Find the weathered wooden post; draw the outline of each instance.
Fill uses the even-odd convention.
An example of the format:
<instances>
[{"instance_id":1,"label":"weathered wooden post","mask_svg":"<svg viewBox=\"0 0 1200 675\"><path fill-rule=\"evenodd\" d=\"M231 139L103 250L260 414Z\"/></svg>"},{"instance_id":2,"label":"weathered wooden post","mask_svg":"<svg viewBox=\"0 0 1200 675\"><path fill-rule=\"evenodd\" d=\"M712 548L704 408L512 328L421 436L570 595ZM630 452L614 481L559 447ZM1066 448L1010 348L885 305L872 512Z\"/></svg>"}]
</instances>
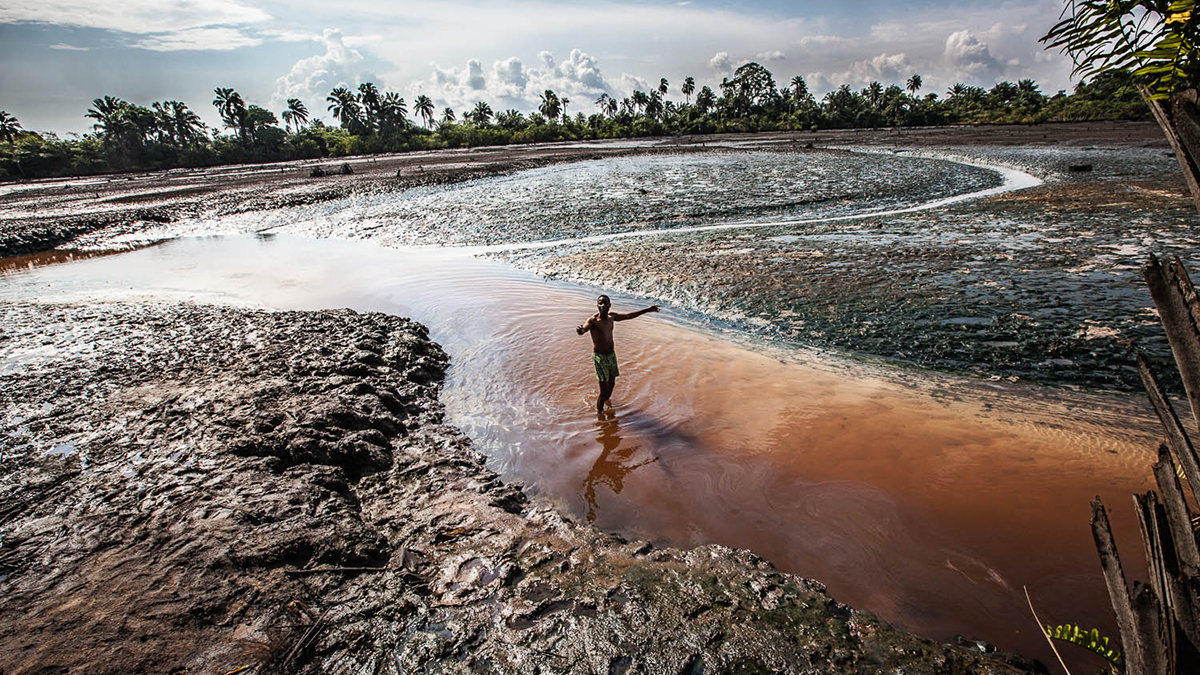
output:
<instances>
[{"instance_id":1,"label":"weathered wooden post","mask_svg":"<svg viewBox=\"0 0 1200 675\"><path fill-rule=\"evenodd\" d=\"M1165 430L1166 442L1161 445L1153 469L1158 490L1134 497L1150 578L1148 584L1128 588L1106 512L1098 496L1092 504L1092 529L1125 653L1125 671L1130 675L1187 675L1200 672L1200 552L1188 500L1179 475L1183 473L1195 504L1200 484L1200 462L1193 444L1145 357L1138 355L1138 369L1151 402ZM1200 425L1200 301L1181 261L1176 257L1165 267L1153 255L1144 268L1144 275L1165 330L1195 418Z\"/></svg>"}]
</instances>

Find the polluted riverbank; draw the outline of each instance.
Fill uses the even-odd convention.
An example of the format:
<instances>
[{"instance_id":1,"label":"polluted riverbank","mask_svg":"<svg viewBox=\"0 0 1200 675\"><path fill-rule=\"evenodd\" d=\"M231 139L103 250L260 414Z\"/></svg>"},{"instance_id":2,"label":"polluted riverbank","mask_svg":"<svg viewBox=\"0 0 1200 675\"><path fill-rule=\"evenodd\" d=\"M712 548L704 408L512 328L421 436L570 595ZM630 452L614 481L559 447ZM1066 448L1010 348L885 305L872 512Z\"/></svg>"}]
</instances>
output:
<instances>
[{"instance_id":1,"label":"polluted riverbank","mask_svg":"<svg viewBox=\"0 0 1200 675\"><path fill-rule=\"evenodd\" d=\"M1186 261L1200 257L1199 222L1172 155L1159 148L1100 147L1066 148L925 147L920 152L1020 168L1045 178L1041 185L929 210L736 229L674 233L496 252L491 254L541 275L659 298L764 337L989 378L1122 391L1141 390L1133 361L1134 349L1145 351L1154 362L1169 363L1171 354L1140 275L1140 266L1150 253L1178 255Z\"/></svg>"},{"instance_id":2,"label":"polluted riverbank","mask_svg":"<svg viewBox=\"0 0 1200 675\"><path fill-rule=\"evenodd\" d=\"M540 278L457 249L390 249L354 242L262 235L181 239L133 252L7 272L0 284L0 299L82 303L191 301L292 311L339 307L418 318L453 359L441 397L449 423L466 434L494 472L553 505L558 513L624 537L677 546L718 544L755 551L786 572L821 580L836 599L941 642L963 635L1044 660L1052 658L1028 616L1021 585L1028 585L1041 611L1053 617L1092 616L1106 633L1107 600L1087 530L1046 513L1067 513L1099 492L1108 501L1146 488L1143 467L1159 432L1143 399L941 376L833 357L827 353L772 345L737 332L704 330L701 318L672 308L619 326L622 378L612 414L597 420L587 339L572 330L594 306L594 290ZM617 308L642 307L646 300L612 293ZM1133 518L1113 523L1120 536L1137 536Z\"/></svg>"},{"instance_id":3,"label":"polluted riverbank","mask_svg":"<svg viewBox=\"0 0 1200 675\"><path fill-rule=\"evenodd\" d=\"M1022 215L1021 227L1015 227L1005 214L1011 203L998 200L984 208L985 202L962 204L938 212L904 215L895 231L887 233L896 240L871 240L875 230L864 226L870 219L846 222L844 228L817 229L812 232L800 232L782 223L756 228L753 233L730 231L719 236L696 233L684 235L665 232L640 241L646 244L655 243L657 248L629 246L625 243L617 243L597 249L596 253L608 251L621 257L616 259L603 260L572 258L593 253L590 249L560 249L549 251L537 257L532 254L523 259L514 258L515 262L531 269L540 269L546 275L561 278L576 278L605 289L624 288L634 291L633 295L659 298L674 297L672 284L663 282L664 277L676 277L687 283L686 275L691 274L698 283L690 289L694 294L694 298L683 292L671 303L677 307L694 311L699 320L714 319L719 326L735 329L736 333L755 332L779 342L822 345L859 354L878 354L887 359L897 359L929 365L953 371L967 371L983 376L984 387L1013 385L1013 392L1022 391L1020 380L1031 380L1055 384L1066 384L1087 389L1095 387L1106 388L1121 388L1119 354L1114 356L1119 349L1127 349L1130 343L1129 334L1144 330L1144 342L1153 345L1155 326L1153 316L1138 314L1145 308L1138 305L1137 296L1131 289L1138 287L1137 293L1141 293L1140 284L1129 280L1135 278L1137 261L1132 261L1132 256L1141 253L1137 250L1130 254L1130 262L1125 261L1125 248L1108 248L1112 246L1125 246L1128 242L1123 240L1132 233L1140 235L1139 246L1153 246L1156 237L1188 258L1194 247L1185 225L1169 226L1174 218L1172 208L1183 212L1184 206L1175 207L1176 193L1168 176L1171 158L1155 156L1159 149L1154 147L1144 148L1135 143L1118 143L1110 146L1098 147L1074 147L1068 152L1053 146L1004 148L998 151L987 161L976 156L966 158L978 163L1025 167L1049 180L1044 187L1012 194L1006 196ZM303 201L284 209L294 208L298 214L308 210L312 215L307 219L295 219L300 225L289 225L273 211L262 211L252 207L267 203L251 199L247 193L230 192L228 196L229 212L209 218L203 213L184 214L179 218L172 216L170 222L158 223L149 221L127 222L78 238L68 246L83 245L94 251L131 246L181 236L218 233L271 232L290 232L304 236L362 239L373 243L396 244L414 240L404 238L411 235L408 226L413 225L413 232L419 233L418 240L427 235L432 241L451 241L464 223L457 221L446 223L443 229L437 229L436 224L409 220L404 228L392 227L389 214L403 211L395 205L388 206L369 223L367 219L350 217L342 220L329 217L330 213L340 210L352 213L366 204L375 204L381 195L372 191L343 193L333 198L310 204ZM646 200L655 205L654 209L644 213L638 210L638 200L643 197L635 189L623 200L631 205L622 206L621 217L609 222L596 223L587 219L529 219L543 229L547 237L556 235L555 228L561 228L569 235L577 235L592 231L601 233L619 230L629 231L644 228L648 225L666 230L684 220L673 220L674 208L669 199ZM520 173L496 177L475 177L453 185L409 186L387 196L404 199L422 195L445 201L441 213L452 213L453 193L463 190L476 190L492 181L496 190L507 190L517 186L529 176ZM851 212L856 206L866 205L872 207L896 196L886 194L851 195L848 203L845 199L826 200L801 204L778 204L766 203L766 209L777 208L775 212L762 214L764 219L787 220L787 209L809 210L829 208L841 208ZM636 417L622 417L620 433L609 434L603 426L597 432L599 443L604 444L618 437L624 441L605 457L619 464L630 443L640 439L641 425ZM780 295L811 277L835 276L844 272L839 278L828 282L825 288L818 284L810 289L807 298L810 303L808 307L779 307L772 305L771 294ZM768 151L776 155L792 154L795 161L807 156L822 157L844 154L843 150L831 151L805 152L806 134L786 139L763 139L764 143L774 144L775 150ZM997 307L1027 308L1038 309L1043 303L1052 309L1036 316L1020 309L1016 310L1010 318L1022 322L1022 316L1030 317L1030 323L1019 323L1013 332L1015 339L1006 339L1008 335L991 335L1007 326L1007 319L999 321L996 315L973 312L981 305L993 310ZM1121 326L1116 327L1088 314L1098 305L1110 305L1115 308L1132 308L1134 317L1140 317L1129 333L1119 333ZM950 573L962 575L963 583L974 584L993 570L978 558L964 557L946 557L953 565ZM596 516L597 522L609 526L604 520L606 512L611 514L614 502L613 497L620 490L608 488L605 464L593 483L595 502L599 510ZM1091 265L1089 274L1084 274L1076 267L1071 268L1071 286L1066 293L1048 294L1042 285L1058 283L1052 279L1056 262L1081 261L1081 267ZM487 217L479 215L479 211L467 209L467 213L472 213L478 216L463 229L473 237L505 235L514 240L526 238L527 231L517 229L507 234L504 228L488 228ZM924 157L918 162L926 166L941 166L946 175L953 175L954 165L944 159L948 156L944 137L940 144L924 136L925 140L917 144L944 158L931 161ZM704 156L705 161L712 161L716 158L741 158L747 155L755 157L767 154L762 148L750 149L730 144L723 147L717 147ZM312 295L313 307L337 307L345 304L338 294L339 281L335 284L327 284ZM818 503L806 511L820 522L831 523L838 514L845 520L853 520L854 512L843 508L831 511L829 507ZM888 465L863 460L862 456L850 454L839 468L859 472L873 480L878 477L869 470L865 471L855 465L855 461L863 461L862 467L883 471ZM825 259L838 264L825 267L804 268L793 264L785 265L771 258L798 257L791 254L810 256L815 262ZM585 491L566 500L567 508L561 512L587 519L588 512L577 510L591 507ZM287 617L291 623L281 623L286 627L305 626L304 630L313 629L315 635L326 629L313 627L321 617L301 613ZM775 328L774 319L784 319L784 325L792 318L786 312L800 313L804 311L827 316L828 329L823 329L818 319L806 319L802 322L793 321L779 329ZM447 635L445 626L435 621L428 631L414 631L420 640L431 639L425 633L448 639L462 634L456 627L450 627ZM866 529L887 533L908 521L862 519L860 524ZM919 472L912 476L912 483L927 480L927 474L921 472L928 468L921 457L900 455L910 469ZM1131 456L1123 451L1120 455L1113 454L1114 448L1097 447L1097 455L1105 465L1131 461ZM1046 454L1046 464L1029 464L1042 477L1053 476L1060 472L1061 466L1055 463L1055 454ZM552 599L547 601L546 616L557 617L566 622L574 621L574 612L566 609ZM1101 161L1093 161L1091 172L1069 172L1070 167L1097 157L1102 158L1111 153L1122 160L1107 166ZM869 262L875 257L886 258L891 257L876 276L856 281L855 275L870 268ZM324 253L318 252L291 266L292 269L324 268ZM1077 574L1069 586L1067 595L1079 595L1073 589L1086 588L1102 589L1084 574ZM160 280L166 284L171 298L188 298L190 293L186 285L176 284L174 277ZM1051 359L1039 351L1047 345L1055 345L1056 335L1059 342L1069 341L1076 346L1067 351L1056 353ZM1098 475L1093 464L1088 462L1088 456L1084 454L1078 458L1084 461L1075 473L1083 483L1088 476ZM50 456L69 461L75 457L70 444L57 443L46 449L51 450L58 448L57 454ZM999 269L1000 281L970 272L976 262L975 256L982 256L984 273ZM940 637L956 630L952 617L937 616L933 619L942 622L936 629ZM624 479L625 496L631 495L641 475L651 473L648 468L631 473L635 479ZM300 647L295 647L295 640L282 650L286 659L294 650L301 653L310 648L302 633L299 637ZM1101 364L1105 367L1088 369L1089 364L1072 356L1093 358L1092 351L1108 359ZM943 450L964 447L954 438L945 438L946 447L929 448L928 443L924 446L939 457ZM1049 336L1040 342L1032 341L1028 349L1014 349L1013 342L1020 346L1025 336ZM1048 247L1036 245L1041 227L1049 228L1051 242ZM670 438L682 437L679 432L691 432L689 428L671 424L665 430ZM831 416L822 428L836 429L847 424L846 420ZM828 540L841 546L842 551L854 549L858 545L836 536ZM1078 252L1072 250L1069 237L1083 237L1088 244ZM877 339L882 346L877 351L869 346L856 348L855 344L867 344L869 340L854 343L860 338ZM477 571L481 578L486 575L479 566L484 564L469 561L467 576ZM364 177L365 171L346 177L335 177L350 185ZM744 211L714 216L718 221L729 217L746 218L748 214ZM994 369L995 364L1016 364L1025 371ZM929 323L914 322L907 311L914 306L922 312L917 318ZM1057 232L1055 221L1060 218L1070 220L1070 227ZM874 438L859 438L862 447L875 447L879 445ZM263 298L251 298L250 304L261 302L277 291L270 288L264 291ZM880 136L886 136L886 132L880 132L870 143L872 151L878 152ZM915 613L920 610L911 603L898 604L900 610ZM888 165L897 166L907 163L901 151ZM767 195L768 199L799 201L792 195ZM1043 173L1036 171L1039 162L1029 162L1030 157L1043 159L1046 167ZM1144 171L1140 175L1120 174L1122 162L1135 172ZM44 261L40 258L23 261L22 266L36 267ZM829 292L836 301L820 304L821 293ZM1021 361L1027 357L1037 359L1038 366L1021 366ZM1100 221L1089 221L1089 212L1108 214ZM870 502L883 510L890 506L885 498ZM974 472L985 482L989 475L985 466ZM600 159L597 165L617 165L614 157ZM943 298L949 298L946 308L954 311L938 312L938 307ZM609 663L619 670L629 662L617 657L617 661ZM882 320L884 328L890 329L893 335L886 335L873 322ZM458 418L453 423L461 428L470 428L470 423ZM372 567L372 560L365 560L361 565L343 565L342 567ZM544 652L562 653L543 644L536 647ZM803 435L806 431L798 427L786 429L789 433ZM764 203L740 205L753 210L763 208ZM655 266L651 257L662 257L666 262L662 265ZM911 268L904 267L905 257L911 257L915 263ZM1049 386L1044 393L1034 395L1054 396L1055 389ZM53 290L42 290L42 294L61 293L62 289L56 286ZM858 142L871 135L865 133L852 135ZM831 138L829 143L844 147L845 141ZM392 290L393 297L401 297L403 286ZM823 464L800 468L819 472ZM1003 532L1020 527L1011 522L1004 526ZM443 658L452 658L458 651L441 652ZM1042 605L1035 581L1034 594L1041 610ZM896 140L911 139L917 135L899 134ZM1022 550L1014 550L1012 556L1028 558ZM839 334L851 337L846 343L836 341ZM1008 283L998 291L989 282ZM921 335L927 330L936 339L924 340ZM1013 383L988 381L993 379L1006 380L1013 378L1020 381ZM921 360L920 353L932 353L933 357L925 361ZM657 437L663 429L650 428L651 436ZM898 319L890 320L890 313L900 308ZM354 577L356 583L361 582L367 573L363 572ZM701 459L715 458L717 453L701 454ZM286 280L281 285L286 292L293 281ZM251 380L256 376L251 368L244 379ZM1044 493L1056 492L1054 485L1047 485ZM50 257L73 254L64 251L52 253ZM938 467L934 467L934 476L945 479L945 474L937 472ZM740 509L740 513L754 515L754 509ZM995 595L996 589L987 585L988 592L983 595ZM753 401L758 392L752 391L745 399ZM820 235L811 242L804 240L810 234ZM594 162L590 157L576 155L575 158ZM35 200L26 204L28 208L37 209ZM1052 428L1055 420L1044 420L1045 425ZM959 597L977 597L973 592L967 592ZM390 180L390 176L380 173L379 180ZM690 533L684 533L680 540L689 541ZM989 637L972 631L970 637ZM990 539L1000 539L989 532L983 532ZM132 288L136 284L120 285L119 289ZM796 249L782 254L774 249ZM1125 229L1121 223L1132 223L1132 229ZM489 240L473 238L465 241L485 242ZM1118 309L1111 309L1111 314L1099 316L1116 316ZM1082 373L1083 377L1071 377L1070 372ZM976 343L980 346L977 353L970 352ZM1026 280L1025 276L1030 269L1036 272ZM1080 323L1079 316L1094 319ZM1009 305L988 298L999 297ZM131 197L131 203L135 203L143 197ZM722 259L733 260L736 264L725 264ZM871 410L877 410L876 402L870 402ZM536 486L533 491L537 493L546 486ZM821 474L821 480L831 479L830 475ZM972 288L975 283L983 284L982 289ZM460 153L458 158L469 157L470 153ZM819 455L813 454L807 458L816 461ZM27 352L36 352L35 348L27 345ZM490 561L488 557L477 554L473 556ZM128 296L137 298L139 294L131 291ZM895 279L886 278L889 272L896 275ZM833 560L843 560L837 556L825 556ZM299 574L302 578L311 579L310 574ZM196 260L192 267L206 264ZM708 656L704 656L706 665L712 663ZM460 317L451 317L452 321L466 320ZM1089 376L1088 372L1097 372L1099 377ZM969 468L970 464L959 464L959 468ZM348 477L347 484L354 483L356 479ZM255 512L253 518L261 518L263 514ZM840 593L834 593L835 597L846 600ZM952 489L954 483L945 483L945 487ZM746 137L739 137L735 142L742 143ZM631 183L637 180L635 174L629 178ZM708 217L701 215L694 220L704 220ZM769 503L768 507L777 508L779 504ZM1086 528L1080 528L1080 532L1086 537ZM986 181L987 174L976 174ZM942 486L942 482L934 480L932 484ZM1011 626L1019 622L1011 621L1004 626ZM518 447L513 450L518 455L522 449ZM954 416L961 417L963 412L957 411ZM747 294L745 298L738 298L739 293ZM877 295L882 296L882 301L874 300ZM518 627L526 627L525 623L518 622ZM618 265L618 260L624 261L627 265ZM1092 344L1098 345L1091 349L1084 349ZM1079 569L1092 570L1080 564ZM970 211L978 206L981 210L977 212ZM470 381L460 384L471 387ZM838 318L843 314L851 320ZM1085 564L1094 562L1090 556ZM1121 267L1127 264L1133 266L1128 269ZM744 164L752 168L753 161ZM1050 255L1041 258L1048 249ZM689 558L690 564L700 564ZM1024 630L1031 631L1032 626L1026 626ZM146 252L154 255L155 248ZM845 197L840 192L834 197ZM885 227L894 227L890 221ZM271 236L265 233L263 239L267 239ZM856 475L851 478L856 481L860 476ZM552 658L543 653L543 659ZM755 313L746 310L754 307ZM910 200L909 195L899 195ZM1056 294L1061 299L1052 300ZM974 523L964 523L968 528ZM258 267L251 267L251 274ZM538 174L536 169L528 173ZM907 486L900 485L901 492ZM1032 240L1035 245L1026 245ZM899 373L903 380L903 369ZM1018 352L1029 351L1028 355ZM138 338L131 338L135 344ZM791 437L780 435L781 439ZM940 550L931 553L936 556ZM875 579L868 579L868 585ZM1145 172L1142 167L1150 167ZM1096 289L1103 291L1097 295ZM1114 289L1111 293L1104 289ZM797 536L803 538L801 531ZM584 603L585 608L591 605Z\"/></svg>"},{"instance_id":4,"label":"polluted riverbank","mask_svg":"<svg viewBox=\"0 0 1200 675\"><path fill-rule=\"evenodd\" d=\"M0 490L4 626L0 630L0 668L15 673L60 669L93 672L421 672L434 668L447 672L597 672L868 671L1015 673L1033 668L1031 661L918 639L826 596L820 584L781 573L749 552L708 545L685 551L623 540L566 519L496 478L460 431L445 425L437 397L447 358L418 324L395 317L344 311L268 312L178 304L45 305L8 302L2 308L8 330L3 341L4 454Z\"/></svg>"}]
</instances>

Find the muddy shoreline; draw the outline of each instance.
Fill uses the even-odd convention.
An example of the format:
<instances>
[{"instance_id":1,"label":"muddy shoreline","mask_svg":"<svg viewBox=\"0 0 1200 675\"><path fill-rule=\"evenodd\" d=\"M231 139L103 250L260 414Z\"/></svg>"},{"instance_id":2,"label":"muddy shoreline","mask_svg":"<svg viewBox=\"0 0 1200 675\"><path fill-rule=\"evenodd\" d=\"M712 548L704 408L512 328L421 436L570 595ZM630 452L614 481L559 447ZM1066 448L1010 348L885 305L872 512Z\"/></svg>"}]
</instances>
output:
<instances>
[{"instance_id":1,"label":"muddy shoreline","mask_svg":"<svg viewBox=\"0 0 1200 675\"><path fill-rule=\"evenodd\" d=\"M811 133L731 134L481 148L261 164L0 183L0 258L34 253L65 245L80 235L108 228L130 229L200 217L212 217L323 202L357 195L406 190L415 187L452 183L570 161L649 153L701 152L751 143L782 149L795 147L890 146L909 148L959 146L1066 146L1111 145L1135 147L1168 147L1154 123L1106 122L1017 126L939 127L869 130L833 130ZM315 178L311 176L314 166L330 170L332 175ZM342 164L350 165L354 173L346 176L338 172Z\"/></svg>"},{"instance_id":2,"label":"muddy shoreline","mask_svg":"<svg viewBox=\"0 0 1200 675\"><path fill-rule=\"evenodd\" d=\"M571 521L496 478L460 431L444 425L438 395L447 357L420 326L400 317L339 311L277 313L190 305L82 305L4 304L0 484L0 613L0 672L66 672L288 672L610 672L881 672L1018 673L1036 666L1022 659L923 640L828 598L821 584L778 572L750 553L712 545L685 551L629 542Z\"/></svg>"},{"instance_id":3,"label":"muddy shoreline","mask_svg":"<svg viewBox=\"0 0 1200 675\"><path fill-rule=\"evenodd\" d=\"M355 174L309 178L312 163L259 166L0 186L0 255L58 247L57 257L76 246L102 251L124 236L135 243L206 231L207 225L173 228L169 223L197 218L218 224L222 215L251 214L232 225L233 229L287 227L288 218L306 218L304 209L282 211L284 220L266 218L273 210L352 198L379 205L382 194L411 192L414 186L447 185L563 162L640 155L753 152L796 153L864 151L880 156L933 156L1022 169L1045 180L1042 186L923 212L837 222L706 233L671 233L670 228L694 223L665 207L666 219L643 221L636 204L612 223L574 222L571 212L541 214L543 223L480 223L448 229L435 218L397 220L391 211L359 231L354 224L313 224L295 229L300 236L365 238L384 245L501 243L648 227L665 230L657 236L501 254L509 262L542 275L658 299L764 337L980 377L1123 391L1139 390L1132 354L1140 348L1161 365L1170 355L1137 270L1150 253L1179 255L1187 262L1200 263L1199 221L1160 130L1152 123L1093 123L711 136L462 150L350 159ZM7 259L8 265L44 264L44 257Z\"/></svg>"}]
</instances>

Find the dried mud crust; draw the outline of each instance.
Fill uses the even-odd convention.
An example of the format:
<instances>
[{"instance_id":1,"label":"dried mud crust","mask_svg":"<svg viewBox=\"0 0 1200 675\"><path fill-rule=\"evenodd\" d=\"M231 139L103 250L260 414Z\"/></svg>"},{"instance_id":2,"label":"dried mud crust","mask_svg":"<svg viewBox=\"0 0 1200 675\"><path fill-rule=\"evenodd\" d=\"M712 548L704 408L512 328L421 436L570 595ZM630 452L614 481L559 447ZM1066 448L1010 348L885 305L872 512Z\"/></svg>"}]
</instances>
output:
<instances>
[{"instance_id":1,"label":"dried mud crust","mask_svg":"<svg viewBox=\"0 0 1200 675\"><path fill-rule=\"evenodd\" d=\"M437 397L447 358L420 326L402 318L349 312L276 313L184 305L0 305L6 328L0 336L0 396L4 427L0 436L0 672L225 673L241 668L254 673L544 672L802 672L1015 673L1034 666L1019 659L924 641L832 600L820 584L780 573L750 553L711 545L684 552L631 542L573 523L497 479L459 431L444 425Z\"/></svg>"}]
</instances>

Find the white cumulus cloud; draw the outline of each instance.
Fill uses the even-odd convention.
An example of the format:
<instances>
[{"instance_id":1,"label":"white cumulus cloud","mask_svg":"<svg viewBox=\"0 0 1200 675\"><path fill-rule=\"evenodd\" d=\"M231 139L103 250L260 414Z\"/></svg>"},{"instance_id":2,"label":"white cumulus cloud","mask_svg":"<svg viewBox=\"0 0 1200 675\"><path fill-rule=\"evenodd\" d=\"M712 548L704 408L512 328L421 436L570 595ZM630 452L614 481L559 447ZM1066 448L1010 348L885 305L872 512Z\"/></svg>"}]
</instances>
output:
<instances>
[{"instance_id":1,"label":"white cumulus cloud","mask_svg":"<svg viewBox=\"0 0 1200 675\"><path fill-rule=\"evenodd\" d=\"M602 73L598 60L579 49L572 49L566 59L560 63L550 51L539 52L533 66L527 66L521 58L513 56L493 62L491 68L485 70L478 59L469 59L465 68L433 66L433 71L426 80L412 83L408 91L413 94L422 93L432 98L437 106L465 110L471 108L479 101L488 102L496 111L511 108L529 112L536 109L545 90L552 90L561 98L568 98L571 102L569 110L578 111L580 104L590 104L603 93L616 95L629 84L622 79L616 86L608 81Z\"/></svg>"},{"instance_id":2,"label":"white cumulus cloud","mask_svg":"<svg viewBox=\"0 0 1200 675\"><path fill-rule=\"evenodd\" d=\"M905 53L889 54L884 53L869 59L853 62L847 71L835 74L830 79L839 84L849 84L856 87L864 86L873 81L879 81L885 85L896 84L900 83L910 75L912 68Z\"/></svg>"},{"instance_id":3,"label":"white cumulus cloud","mask_svg":"<svg viewBox=\"0 0 1200 675\"><path fill-rule=\"evenodd\" d=\"M294 64L289 73L277 79L275 92L272 98L272 106L278 108L283 106L288 98L299 98L307 106L314 119L325 107L324 102L330 91L341 86L352 88L363 82L371 81L382 87L382 83L371 73L365 71L361 65L364 59L361 53L346 46L342 32L338 30L326 29L323 34L326 53L302 59Z\"/></svg>"},{"instance_id":4,"label":"white cumulus cloud","mask_svg":"<svg viewBox=\"0 0 1200 675\"><path fill-rule=\"evenodd\" d=\"M755 57L758 62L773 62L786 60L786 55L784 52L777 50L759 52Z\"/></svg>"},{"instance_id":5,"label":"white cumulus cloud","mask_svg":"<svg viewBox=\"0 0 1200 675\"><path fill-rule=\"evenodd\" d=\"M1005 68L1003 63L992 55L987 44L979 39L968 30L960 30L950 34L946 40L943 58L950 71L949 75L954 79L977 83L991 83L1002 74Z\"/></svg>"},{"instance_id":6,"label":"white cumulus cloud","mask_svg":"<svg viewBox=\"0 0 1200 675\"><path fill-rule=\"evenodd\" d=\"M719 73L727 73L733 70L733 62L727 52L722 51L715 54L708 62L708 66Z\"/></svg>"}]
</instances>

